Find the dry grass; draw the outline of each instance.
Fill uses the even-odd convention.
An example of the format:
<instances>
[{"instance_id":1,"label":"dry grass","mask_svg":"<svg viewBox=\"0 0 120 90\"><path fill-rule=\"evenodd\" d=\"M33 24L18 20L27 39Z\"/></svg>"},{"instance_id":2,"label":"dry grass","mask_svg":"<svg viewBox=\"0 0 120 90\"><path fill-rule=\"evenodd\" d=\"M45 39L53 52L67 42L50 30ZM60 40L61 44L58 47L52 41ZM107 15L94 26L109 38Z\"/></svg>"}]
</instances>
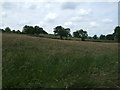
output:
<instances>
[{"instance_id":1,"label":"dry grass","mask_svg":"<svg viewBox=\"0 0 120 90\"><path fill-rule=\"evenodd\" d=\"M75 41L63 40L47 39L45 38L33 37L25 35L13 34L3 34L3 87L25 87L32 88L36 87L57 88L66 88L64 87L71 88L78 87L85 88L85 87L89 88L112 87L116 88L118 87L117 83L118 79L118 51L117 53L118 48L118 44L116 43L111 43L89 42Z\"/></svg>"}]
</instances>

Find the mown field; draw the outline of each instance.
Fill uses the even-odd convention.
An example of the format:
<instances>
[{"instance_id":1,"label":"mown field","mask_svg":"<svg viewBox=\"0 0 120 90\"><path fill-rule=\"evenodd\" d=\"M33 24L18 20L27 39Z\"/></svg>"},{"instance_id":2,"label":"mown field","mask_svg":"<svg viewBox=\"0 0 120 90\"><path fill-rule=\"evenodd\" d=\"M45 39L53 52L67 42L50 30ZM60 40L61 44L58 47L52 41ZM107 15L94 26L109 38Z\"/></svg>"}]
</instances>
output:
<instances>
[{"instance_id":1,"label":"mown field","mask_svg":"<svg viewBox=\"0 0 120 90\"><path fill-rule=\"evenodd\" d=\"M116 43L112 43L92 42L73 41L67 40L60 40L44 38L28 36L27 35L11 34L3 34L2 41L2 84L3 88L119 88L118 79L118 44Z\"/></svg>"}]
</instances>

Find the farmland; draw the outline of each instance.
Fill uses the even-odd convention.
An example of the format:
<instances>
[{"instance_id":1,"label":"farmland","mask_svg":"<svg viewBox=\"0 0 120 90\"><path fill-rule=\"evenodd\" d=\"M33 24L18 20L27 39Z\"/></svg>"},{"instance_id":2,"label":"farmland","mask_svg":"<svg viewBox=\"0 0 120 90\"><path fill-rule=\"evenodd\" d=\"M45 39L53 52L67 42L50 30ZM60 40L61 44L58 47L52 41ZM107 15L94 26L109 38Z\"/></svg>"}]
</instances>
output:
<instances>
[{"instance_id":1,"label":"farmland","mask_svg":"<svg viewBox=\"0 0 120 90\"><path fill-rule=\"evenodd\" d=\"M92 42L82 41L62 40L46 38L29 36L28 35L14 34L8 34L4 33L2 38L2 80L2 84L3 88L118 88L118 44L116 43Z\"/></svg>"}]
</instances>

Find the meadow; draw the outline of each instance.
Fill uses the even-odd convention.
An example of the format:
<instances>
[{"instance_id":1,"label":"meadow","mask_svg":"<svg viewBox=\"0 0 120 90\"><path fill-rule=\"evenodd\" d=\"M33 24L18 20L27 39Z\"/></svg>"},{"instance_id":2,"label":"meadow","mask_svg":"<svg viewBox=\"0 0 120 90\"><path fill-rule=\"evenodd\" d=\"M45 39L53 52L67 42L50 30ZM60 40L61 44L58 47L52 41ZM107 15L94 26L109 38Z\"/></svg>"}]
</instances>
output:
<instances>
[{"instance_id":1,"label":"meadow","mask_svg":"<svg viewBox=\"0 0 120 90\"><path fill-rule=\"evenodd\" d=\"M26 35L16 34L4 34L6 33L2 34L2 84L3 88L119 88L118 79L118 43L113 43L95 42L64 40L52 39L48 38L36 37Z\"/></svg>"}]
</instances>

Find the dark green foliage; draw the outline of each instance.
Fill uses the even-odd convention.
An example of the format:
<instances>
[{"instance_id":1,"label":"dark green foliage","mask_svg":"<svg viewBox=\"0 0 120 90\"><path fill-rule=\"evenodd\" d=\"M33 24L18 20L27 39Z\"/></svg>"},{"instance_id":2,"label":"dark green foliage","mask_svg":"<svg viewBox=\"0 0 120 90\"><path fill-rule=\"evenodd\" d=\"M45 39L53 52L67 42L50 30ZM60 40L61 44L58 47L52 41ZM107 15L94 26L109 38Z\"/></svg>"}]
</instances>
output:
<instances>
[{"instance_id":1,"label":"dark green foliage","mask_svg":"<svg viewBox=\"0 0 120 90\"><path fill-rule=\"evenodd\" d=\"M106 38L106 36L104 35L100 35L100 37L98 37L102 40L105 40Z\"/></svg>"},{"instance_id":2,"label":"dark green foliage","mask_svg":"<svg viewBox=\"0 0 120 90\"><path fill-rule=\"evenodd\" d=\"M68 37L72 37L72 36L69 32Z\"/></svg>"},{"instance_id":3,"label":"dark green foliage","mask_svg":"<svg viewBox=\"0 0 120 90\"><path fill-rule=\"evenodd\" d=\"M5 30L0 28L0 32L5 32Z\"/></svg>"},{"instance_id":4,"label":"dark green foliage","mask_svg":"<svg viewBox=\"0 0 120 90\"><path fill-rule=\"evenodd\" d=\"M87 37L88 36L87 31L83 31L82 29L80 30L79 30L75 32L73 32L74 37L76 37L81 38L82 42L83 40L84 42Z\"/></svg>"},{"instance_id":5,"label":"dark green foliage","mask_svg":"<svg viewBox=\"0 0 120 90\"><path fill-rule=\"evenodd\" d=\"M71 36L70 32L70 28L65 28L64 31L64 35L62 35L66 37Z\"/></svg>"},{"instance_id":6,"label":"dark green foliage","mask_svg":"<svg viewBox=\"0 0 120 90\"><path fill-rule=\"evenodd\" d=\"M14 30L11 31L14 33L16 33L16 31Z\"/></svg>"},{"instance_id":7,"label":"dark green foliage","mask_svg":"<svg viewBox=\"0 0 120 90\"><path fill-rule=\"evenodd\" d=\"M17 34L21 34L20 30L17 30L16 32Z\"/></svg>"},{"instance_id":8,"label":"dark green foliage","mask_svg":"<svg viewBox=\"0 0 120 90\"><path fill-rule=\"evenodd\" d=\"M88 39L92 39L92 37L90 36L88 36Z\"/></svg>"},{"instance_id":9,"label":"dark green foliage","mask_svg":"<svg viewBox=\"0 0 120 90\"><path fill-rule=\"evenodd\" d=\"M120 42L120 26L117 26L114 30L113 36L114 34L114 39L119 42Z\"/></svg>"},{"instance_id":10,"label":"dark green foliage","mask_svg":"<svg viewBox=\"0 0 120 90\"><path fill-rule=\"evenodd\" d=\"M79 39L79 32L77 31L75 32L73 32L74 37L78 37Z\"/></svg>"},{"instance_id":11,"label":"dark green foliage","mask_svg":"<svg viewBox=\"0 0 120 90\"><path fill-rule=\"evenodd\" d=\"M39 34L49 34L44 30L41 30L43 31Z\"/></svg>"},{"instance_id":12,"label":"dark green foliage","mask_svg":"<svg viewBox=\"0 0 120 90\"><path fill-rule=\"evenodd\" d=\"M107 36L106 34L106 39L109 40L114 40L114 35L112 34L108 34Z\"/></svg>"},{"instance_id":13,"label":"dark green foliage","mask_svg":"<svg viewBox=\"0 0 120 90\"><path fill-rule=\"evenodd\" d=\"M37 34L37 35L40 34L49 34L44 30L42 30L44 29L38 26L32 27L34 26L29 26L25 25L23 28L23 31L22 32L26 34L32 34L30 35Z\"/></svg>"},{"instance_id":14,"label":"dark green foliage","mask_svg":"<svg viewBox=\"0 0 120 90\"><path fill-rule=\"evenodd\" d=\"M5 30L5 32L10 33L11 31L12 30L8 27L6 27Z\"/></svg>"},{"instance_id":15,"label":"dark green foliage","mask_svg":"<svg viewBox=\"0 0 120 90\"><path fill-rule=\"evenodd\" d=\"M55 27L53 32L54 32L55 35L59 35L61 40L62 39L64 38L62 37L68 37L70 34L70 29L68 28L63 28L62 26L59 26Z\"/></svg>"},{"instance_id":16,"label":"dark green foliage","mask_svg":"<svg viewBox=\"0 0 120 90\"><path fill-rule=\"evenodd\" d=\"M34 34L40 35L38 34L49 34L44 30L42 30L44 29L38 26L35 26L34 29L34 31L35 29Z\"/></svg>"},{"instance_id":17,"label":"dark green foliage","mask_svg":"<svg viewBox=\"0 0 120 90\"><path fill-rule=\"evenodd\" d=\"M23 31L22 32L26 34L34 34L34 30L33 26L28 26L26 25L23 27Z\"/></svg>"},{"instance_id":18,"label":"dark green foliage","mask_svg":"<svg viewBox=\"0 0 120 90\"><path fill-rule=\"evenodd\" d=\"M93 39L98 39L97 35L95 35L94 34Z\"/></svg>"}]
</instances>

